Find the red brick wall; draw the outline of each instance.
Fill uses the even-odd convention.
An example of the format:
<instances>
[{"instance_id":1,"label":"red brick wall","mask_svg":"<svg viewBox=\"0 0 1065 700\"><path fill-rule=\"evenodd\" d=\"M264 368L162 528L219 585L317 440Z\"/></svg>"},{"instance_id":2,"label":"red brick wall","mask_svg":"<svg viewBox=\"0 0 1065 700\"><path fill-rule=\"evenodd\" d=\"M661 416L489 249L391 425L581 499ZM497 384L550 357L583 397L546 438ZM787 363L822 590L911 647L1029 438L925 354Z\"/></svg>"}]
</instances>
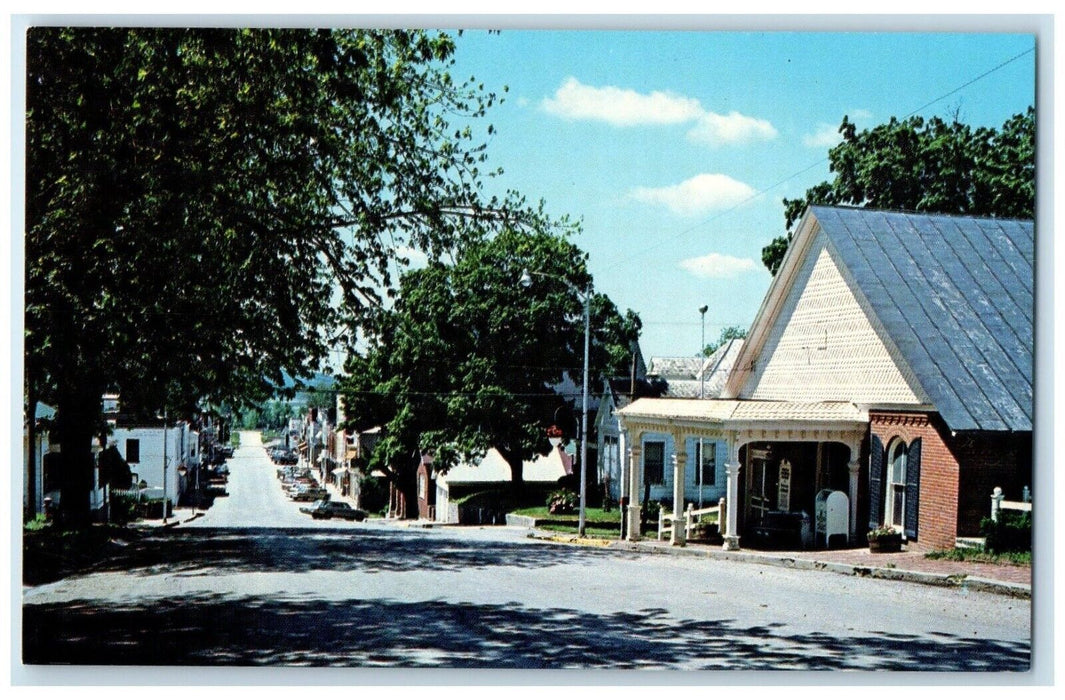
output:
<instances>
[{"instance_id":1,"label":"red brick wall","mask_svg":"<svg viewBox=\"0 0 1065 700\"><path fill-rule=\"evenodd\" d=\"M952 435L937 414L870 412L871 433L879 437L886 449L896 436L909 444L918 437L922 438L918 536L915 542L923 549L944 549L953 547L958 536L979 536L979 521L990 514L990 496L995 486L1002 487L1008 500L1020 500L1022 486L1031 485L1032 433L1012 434L983 433Z\"/></svg>"},{"instance_id":2,"label":"red brick wall","mask_svg":"<svg viewBox=\"0 0 1065 700\"><path fill-rule=\"evenodd\" d=\"M950 445L949 434L936 416L920 413L878 413L870 412L870 429L887 449L895 438L900 438L908 444L921 437L920 492L917 537L914 542L923 549L940 549L953 548L958 535L959 461Z\"/></svg>"}]
</instances>

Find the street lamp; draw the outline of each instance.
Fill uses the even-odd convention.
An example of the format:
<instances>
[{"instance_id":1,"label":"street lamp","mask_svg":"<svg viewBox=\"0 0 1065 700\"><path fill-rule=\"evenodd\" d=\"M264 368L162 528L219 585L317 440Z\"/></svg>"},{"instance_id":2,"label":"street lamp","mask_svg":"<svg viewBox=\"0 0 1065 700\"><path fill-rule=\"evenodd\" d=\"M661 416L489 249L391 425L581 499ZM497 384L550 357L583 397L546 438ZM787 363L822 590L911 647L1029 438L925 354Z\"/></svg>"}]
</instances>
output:
<instances>
[{"instance_id":1,"label":"street lamp","mask_svg":"<svg viewBox=\"0 0 1065 700\"><path fill-rule=\"evenodd\" d=\"M705 351L706 347L705 340L705 315L708 309L708 305L704 305L698 308L701 316L702 338L699 352L699 356L705 360ZM700 374L701 381L700 388L700 398L705 398L704 394L705 380L705 373L701 371Z\"/></svg>"},{"instance_id":2,"label":"street lamp","mask_svg":"<svg viewBox=\"0 0 1065 700\"><path fill-rule=\"evenodd\" d=\"M558 279L565 283L570 290L583 298L584 310L584 345L583 368L582 413L582 438L580 472L579 512L578 535L584 537L586 528L586 488L588 428L587 422L588 406L588 375L590 331L590 297L591 293L590 284L583 292L563 277L540 272L531 272L525 268L520 279L520 284L527 289L532 286L532 274Z\"/></svg>"},{"instance_id":3,"label":"street lamp","mask_svg":"<svg viewBox=\"0 0 1065 700\"><path fill-rule=\"evenodd\" d=\"M702 340L700 348L700 355L703 359L704 364L700 372L700 399L705 398L705 374L706 364L705 351L706 347L705 340L705 315L708 309L708 305L704 305L698 308L701 316L702 334ZM699 486L698 490L699 494L699 508L702 509L703 505L703 479L704 441L700 435L698 443L698 462L697 469Z\"/></svg>"}]
</instances>

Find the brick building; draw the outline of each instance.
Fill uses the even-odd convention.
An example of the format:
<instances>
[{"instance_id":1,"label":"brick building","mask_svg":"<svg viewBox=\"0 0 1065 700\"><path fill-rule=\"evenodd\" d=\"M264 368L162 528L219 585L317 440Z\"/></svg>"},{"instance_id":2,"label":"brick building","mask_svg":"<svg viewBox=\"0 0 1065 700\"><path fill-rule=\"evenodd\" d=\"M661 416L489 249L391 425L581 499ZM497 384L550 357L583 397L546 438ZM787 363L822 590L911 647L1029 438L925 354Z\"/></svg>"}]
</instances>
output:
<instances>
[{"instance_id":1,"label":"brick building","mask_svg":"<svg viewBox=\"0 0 1065 700\"><path fill-rule=\"evenodd\" d=\"M674 483L683 484L690 438L724 441L726 450L727 531L726 546L733 547L774 511L815 514L824 492L842 492L849 510L847 539L859 543L867 527L886 525L903 532L910 543L925 548L951 548L958 537L977 535L979 520L989 513L991 491L997 486L1015 500L1032 481L1032 448L1034 312L1034 229L1033 222L899 213L836 207L811 207L798 226L787 255L764 300L719 400L642 399L617 412L631 447L633 491L639 487L647 438L665 432L672 436ZM687 501L682 485L675 489L673 502Z\"/></svg>"}]
</instances>

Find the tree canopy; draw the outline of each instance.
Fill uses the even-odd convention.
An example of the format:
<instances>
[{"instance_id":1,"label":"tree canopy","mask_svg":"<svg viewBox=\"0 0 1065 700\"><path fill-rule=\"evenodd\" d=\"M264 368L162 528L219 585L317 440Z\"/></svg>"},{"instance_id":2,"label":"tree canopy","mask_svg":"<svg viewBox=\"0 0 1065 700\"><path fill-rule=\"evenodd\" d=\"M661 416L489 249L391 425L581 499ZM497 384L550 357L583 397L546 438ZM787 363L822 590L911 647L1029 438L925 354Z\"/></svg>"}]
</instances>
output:
<instances>
[{"instance_id":1,"label":"tree canopy","mask_svg":"<svg viewBox=\"0 0 1065 700\"><path fill-rule=\"evenodd\" d=\"M918 115L905 120L892 118L889 122L861 132L845 115L839 130L844 140L829 150L830 171L836 176L811 188L801 198L784 200L787 235L775 239L761 251L764 264L775 276L791 239L792 227L811 204L846 205L919 212L1013 218L1033 218L1035 205L1035 110L1030 106L1025 113L1012 116L998 129L984 127L973 128L954 119L949 121L936 117L926 120Z\"/></svg>"},{"instance_id":2,"label":"tree canopy","mask_svg":"<svg viewBox=\"0 0 1065 700\"><path fill-rule=\"evenodd\" d=\"M495 447L510 465L514 482L522 482L521 462L550 450L545 430L563 401L556 389L567 376L579 386L582 379L584 339L583 294L591 285L584 254L564 237L542 232L505 232L464 249L452 264L434 263L404 275L393 311L383 314L371 349L349 361L347 384L341 388L349 414L361 421L357 428L383 424L385 437L377 444L373 466L388 470L414 468L422 451L433 454L435 470L445 471L460 458L472 459ZM593 293L590 299L590 387L602 376L627 372L632 345L638 337L641 321L631 310L623 316L606 296ZM532 282L527 288L518 282L525 270L531 271Z\"/></svg>"},{"instance_id":3,"label":"tree canopy","mask_svg":"<svg viewBox=\"0 0 1065 700\"><path fill-rule=\"evenodd\" d=\"M708 357L715 352L729 341L735 339L745 339L747 336L747 329L741 326L732 325L722 328L717 340L707 345L704 349L703 353L704 357Z\"/></svg>"},{"instance_id":4,"label":"tree canopy","mask_svg":"<svg viewBox=\"0 0 1065 700\"><path fill-rule=\"evenodd\" d=\"M27 41L27 122L25 359L28 404L40 399L55 404L65 464L64 508L71 512L87 507L90 436L100 431L99 399L104 390L120 391L125 408L151 414L168 404L171 415L202 400L246 403L269 397L284 373L309 377L336 343L348 341L394 287L393 262L412 248L436 257L503 225L520 228L543 218L514 194L498 200L482 193L484 146L472 129L498 98L472 82L451 78L455 42L452 36L419 31L84 28L31 28Z\"/></svg>"}]
</instances>

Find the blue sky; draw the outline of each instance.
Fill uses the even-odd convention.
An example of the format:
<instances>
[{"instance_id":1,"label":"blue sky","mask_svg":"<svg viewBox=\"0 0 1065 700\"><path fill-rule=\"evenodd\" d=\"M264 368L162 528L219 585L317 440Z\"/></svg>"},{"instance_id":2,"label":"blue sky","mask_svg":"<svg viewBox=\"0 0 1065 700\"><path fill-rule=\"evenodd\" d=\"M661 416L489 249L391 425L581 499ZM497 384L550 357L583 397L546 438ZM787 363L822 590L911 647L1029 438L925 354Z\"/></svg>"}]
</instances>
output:
<instances>
[{"instance_id":1,"label":"blue sky","mask_svg":"<svg viewBox=\"0 0 1065 700\"><path fill-rule=\"evenodd\" d=\"M516 189L533 199L545 198L549 211L582 219L583 231L574 241L588 253L597 291L606 292L622 310L632 307L644 321L642 344L645 355L696 355L701 343L700 305L707 304L705 336L711 342L725 325L750 326L771 280L761 261L761 247L784 231L782 198L801 196L809 186L828 178L827 151L845 114L862 129L916 112L925 116L958 114L964 123L997 127L1035 102L1035 38L1024 34L931 33L686 32L506 29L498 34L467 30L458 40L456 77L473 75L490 90L509 89L505 100L488 117L498 132L489 139L491 163L505 168L498 187Z\"/></svg>"}]
</instances>

